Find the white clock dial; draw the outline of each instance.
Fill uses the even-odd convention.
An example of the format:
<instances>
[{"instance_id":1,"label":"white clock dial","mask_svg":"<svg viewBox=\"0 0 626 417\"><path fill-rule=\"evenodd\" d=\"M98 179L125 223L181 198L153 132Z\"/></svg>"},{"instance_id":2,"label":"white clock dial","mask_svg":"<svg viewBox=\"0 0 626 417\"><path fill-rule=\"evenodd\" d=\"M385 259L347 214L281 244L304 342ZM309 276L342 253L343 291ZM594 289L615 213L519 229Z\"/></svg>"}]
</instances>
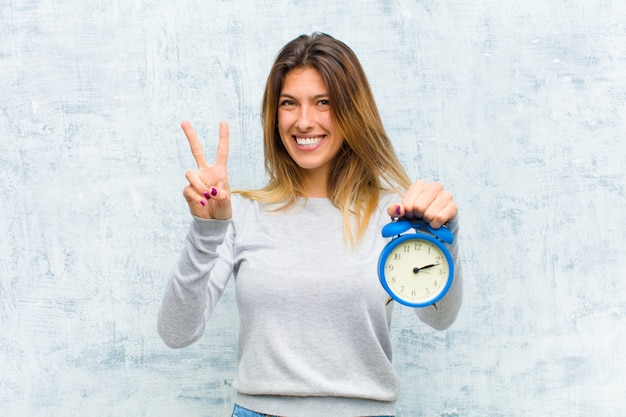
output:
<instances>
[{"instance_id":1,"label":"white clock dial","mask_svg":"<svg viewBox=\"0 0 626 417\"><path fill-rule=\"evenodd\" d=\"M406 239L393 248L387 257L384 267L385 280L390 290L398 297L410 303L419 303L436 298L446 287L450 271L448 261L445 255L437 245L427 240L419 239Z\"/></svg>"}]
</instances>

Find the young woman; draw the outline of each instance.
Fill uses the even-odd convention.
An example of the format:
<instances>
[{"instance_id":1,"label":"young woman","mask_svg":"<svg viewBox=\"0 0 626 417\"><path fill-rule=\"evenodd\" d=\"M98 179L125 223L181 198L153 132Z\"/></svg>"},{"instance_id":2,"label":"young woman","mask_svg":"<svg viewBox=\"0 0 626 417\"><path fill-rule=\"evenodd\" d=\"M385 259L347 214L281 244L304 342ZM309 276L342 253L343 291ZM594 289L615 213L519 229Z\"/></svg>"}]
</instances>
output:
<instances>
[{"instance_id":1,"label":"young woman","mask_svg":"<svg viewBox=\"0 0 626 417\"><path fill-rule=\"evenodd\" d=\"M220 135L215 164L208 165L194 130L188 122L181 123L199 169L187 172L184 194L193 218L183 251L169 281L159 314L158 332L169 347L181 348L198 340L230 277L234 276L240 322L234 416L334 417L393 416L400 383L391 363L392 354L389 327L393 306L377 278L377 257L387 241L381 235L381 229L392 217L423 218L436 228L445 224L457 234L457 207L450 193L437 183L410 182L384 130L368 81L355 54L348 46L330 36L317 33L310 36L303 35L288 43L280 52L269 75L263 99L262 114L267 185L260 190L231 192L227 170L229 132L226 123L220 124ZM457 265L452 287L436 306L414 309L421 321L437 329L445 329L454 322L462 301L462 279ZM449 249L456 261L457 248L455 243Z\"/></svg>"}]
</instances>

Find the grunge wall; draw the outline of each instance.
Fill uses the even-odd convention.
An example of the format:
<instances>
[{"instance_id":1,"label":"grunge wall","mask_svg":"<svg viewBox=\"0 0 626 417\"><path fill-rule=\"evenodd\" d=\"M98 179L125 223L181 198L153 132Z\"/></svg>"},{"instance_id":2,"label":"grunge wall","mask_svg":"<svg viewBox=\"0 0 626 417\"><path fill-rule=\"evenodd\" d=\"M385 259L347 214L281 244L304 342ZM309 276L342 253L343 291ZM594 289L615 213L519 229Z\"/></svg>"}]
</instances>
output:
<instances>
[{"instance_id":1,"label":"grunge wall","mask_svg":"<svg viewBox=\"0 0 626 417\"><path fill-rule=\"evenodd\" d=\"M230 184L239 188L261 186L264 180L259 109L265 77L280 46L303 32L324 31L348 43L359 56L369 76L388 132L411 177L442 181L460 204L462 259L466 285L462 314L451 329L438 333L420 324L410 312L398 306L394 319L395 364L404 384L397 416L622 416L626 407L626 243L626 3L619 0L475 0L436 1L430 0L301 1L4 0L0 5L0 416L230 416L238 315L230 286L200 342L181 350L169 350L156 334L156 315L169 271L178 256L190 219L182 194L185 169L195 167L179 124L184 118L193 121L211 158L222 118L231 124Z\"/></svg>"}]
</instances>

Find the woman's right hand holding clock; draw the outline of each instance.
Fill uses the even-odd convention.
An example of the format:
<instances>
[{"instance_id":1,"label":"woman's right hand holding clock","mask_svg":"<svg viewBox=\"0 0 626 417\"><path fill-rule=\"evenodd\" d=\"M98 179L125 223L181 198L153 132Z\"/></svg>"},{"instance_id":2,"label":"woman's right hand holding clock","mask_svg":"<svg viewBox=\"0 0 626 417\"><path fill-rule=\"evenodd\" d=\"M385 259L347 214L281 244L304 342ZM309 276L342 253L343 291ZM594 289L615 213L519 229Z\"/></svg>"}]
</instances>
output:
<instances>
[{"instance_id":1,"label":"woman's right hand holding clock","mask_svg":"<svg viewBox=\"0 0 626 417\"><path fill-rule=\"evenodd\" d=\"M207 164L202 147L190 122L184 121L181 126L188 140L192 154L197 164L198 170L188 170L185 175L189 183L184 189L183 194L193 215L203 219L225 220L231 218L232 214L231 199L231 193L228 179L227 166L229 139L229 128L227 122L221 122L219 129L219 141L214 165Z\"/></svg>"}]
</instances>

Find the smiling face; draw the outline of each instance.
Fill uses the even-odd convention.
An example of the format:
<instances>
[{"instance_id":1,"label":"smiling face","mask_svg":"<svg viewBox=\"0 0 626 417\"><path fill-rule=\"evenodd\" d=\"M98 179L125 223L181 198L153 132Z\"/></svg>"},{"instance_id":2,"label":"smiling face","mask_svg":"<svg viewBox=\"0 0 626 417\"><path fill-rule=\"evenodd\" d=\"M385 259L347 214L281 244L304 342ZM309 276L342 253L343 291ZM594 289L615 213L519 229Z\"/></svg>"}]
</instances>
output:
<instances>
[{"instance_id":1,"label":"smiling face","mask_svg":"<svg viewBox=\"0 0 626 417\"><path fill-rule=\"evenodd\" d=\"M342 145L344 140L332 118L328 89L321 75L316 69L309 67L299 67L289 71L285 76L279 99L278 114L278 130L282 141L292 159L302 168L310 186L314 187L319 194L320 188L326 189L332 162Z\"/></svg>"}]
</instances>

